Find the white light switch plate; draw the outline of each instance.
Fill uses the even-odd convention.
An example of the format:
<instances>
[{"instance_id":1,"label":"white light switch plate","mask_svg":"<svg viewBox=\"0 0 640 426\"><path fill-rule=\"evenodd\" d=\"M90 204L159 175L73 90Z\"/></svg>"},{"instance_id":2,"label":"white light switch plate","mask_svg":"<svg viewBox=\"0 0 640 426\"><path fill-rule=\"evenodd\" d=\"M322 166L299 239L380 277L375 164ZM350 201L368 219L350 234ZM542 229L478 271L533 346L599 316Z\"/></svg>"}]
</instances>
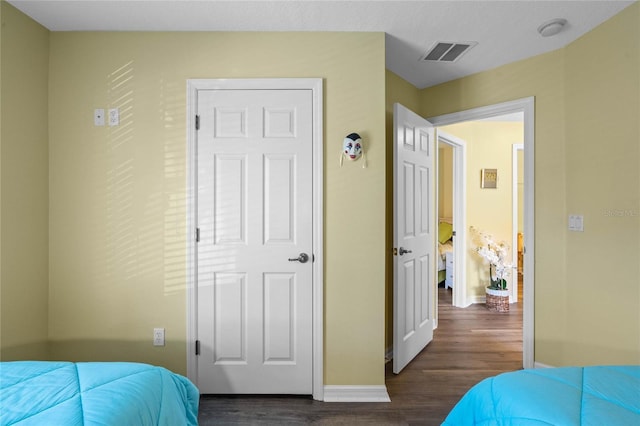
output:
<instances>
[{"instance_id":1,"label":"white light switch plate","mask_svg":"<svg viewBox=\"0 0 640 426\"><path fill-rule=\"evenodd\" d=\"M569 230L572 231L583 232L584 230L584 219L583 215L569 215Z\"/></svg>"},{"instance_id":2,"label":"white light switch plate","mask_svg":"<svg viewBox=\"0 0 640 426\"><path fill-rule=\"evenodd\" d=\"M119 124L119 109L117 108L112 108L110 109L109 110L109 126L118 126Z\"/></svg>"}]
</instances>

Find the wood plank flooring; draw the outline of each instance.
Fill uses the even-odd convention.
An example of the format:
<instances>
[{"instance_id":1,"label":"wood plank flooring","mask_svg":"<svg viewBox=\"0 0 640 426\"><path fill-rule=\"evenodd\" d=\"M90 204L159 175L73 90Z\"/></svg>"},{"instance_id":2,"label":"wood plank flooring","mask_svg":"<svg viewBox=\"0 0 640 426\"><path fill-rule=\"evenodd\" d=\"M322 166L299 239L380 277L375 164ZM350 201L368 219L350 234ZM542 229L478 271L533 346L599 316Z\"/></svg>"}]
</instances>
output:
<instances>
[{"instance_id":1,"label":"wood plank flooring","mask_svg":"<svg viewBox=\"0 0 640 426\"><path fill-rule=\"evenodd\" d=\"M391 373L391 363L386 364L386 385L392 401L388 403L327 403L315 401L308 397L274 396L201 396L199 420L201 425L397 425L440 425L450 410L470 387L484 378L503 372L517 370L522 367L522 299L516 304L512 304L508 313L490 313L482 303L464 309L451 307L451 290L439 289L439 324L434 333L434 339L398 376Z\"/></svg>"}]
</instances>

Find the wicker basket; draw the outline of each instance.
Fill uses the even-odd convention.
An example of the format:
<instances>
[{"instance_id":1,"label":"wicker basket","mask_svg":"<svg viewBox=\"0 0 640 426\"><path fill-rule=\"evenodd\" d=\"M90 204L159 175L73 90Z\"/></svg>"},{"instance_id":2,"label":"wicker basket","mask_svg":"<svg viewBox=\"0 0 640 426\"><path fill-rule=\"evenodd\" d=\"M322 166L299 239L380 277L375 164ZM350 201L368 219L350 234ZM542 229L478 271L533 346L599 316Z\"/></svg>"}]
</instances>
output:
<instances>
[{"instance_id":1,"label":"wicker basket","mask_svg":"<svg viewBox=\"0 0 640 426\"><path fill-rule=\"evenodd\" d=\"M509 312L509 294L508 290L499 290L488 288L486 288L486 306L488 310L495 312Z\"/></svg>"}]
</instances>

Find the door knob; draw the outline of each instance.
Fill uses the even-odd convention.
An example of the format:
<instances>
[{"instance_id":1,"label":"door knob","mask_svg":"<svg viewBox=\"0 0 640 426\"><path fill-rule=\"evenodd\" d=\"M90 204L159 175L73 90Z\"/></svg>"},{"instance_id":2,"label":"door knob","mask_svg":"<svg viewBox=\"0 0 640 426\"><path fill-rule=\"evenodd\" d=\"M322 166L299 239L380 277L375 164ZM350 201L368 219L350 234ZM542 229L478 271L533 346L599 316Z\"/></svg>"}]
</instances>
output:
<instances>
[{"instance_id":1,"label":"door knob","mask_svg":"<svg viewBox=\"0 0 640 426\"><path fill-rule=\"evenodd\" d=\"M288 261L292 262L296 261L301 263L305 263L309 260L309 256L305 253L300 253L298 257L296 258L289 258Z\"/></svg>"},{"instance_id":2,"label":"door knob","mask_svg":"<svg viewBox=\"0 0 640 426\"><path fill-rule=\"evenodd\" d=\"M402 247L400 247L399 252L400 256L401 256L406 253L412 253L412 251L411 250L407 250Z\"/></svg>"}]
</instances>

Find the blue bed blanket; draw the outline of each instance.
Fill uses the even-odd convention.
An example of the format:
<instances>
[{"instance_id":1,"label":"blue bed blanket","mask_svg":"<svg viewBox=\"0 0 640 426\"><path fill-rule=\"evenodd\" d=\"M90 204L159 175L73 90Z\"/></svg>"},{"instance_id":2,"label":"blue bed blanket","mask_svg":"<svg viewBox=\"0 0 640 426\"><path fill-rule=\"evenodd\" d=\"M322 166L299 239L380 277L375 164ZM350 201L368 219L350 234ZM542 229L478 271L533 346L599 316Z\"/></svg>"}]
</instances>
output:
<instances>
[{"instance_id":1,"label":"blue bed blanket","mask_svg":"<svg viewBox=\"0 0 640 426\"><path fill-rule=\"evenodd\" d=\"M186 378L161 367L135 363L104 362L84 363L28 361L0 362L0 425L103 425L197 425L199 393L196 387Z\"/></svg>"},{"instance_id":2,"label":"blue bed blanket","mask_svg":"<svg viewBox=\"0 0 640 426\"><path fill-rule=\"evenodd\" d=\"M466 393L446 418L444 425L451 426L478 425L609 425L640 425L640 366L595 366L593 367L572 367L525 370L501 374L481 381Z\"/></svg>"}]
</instances>

